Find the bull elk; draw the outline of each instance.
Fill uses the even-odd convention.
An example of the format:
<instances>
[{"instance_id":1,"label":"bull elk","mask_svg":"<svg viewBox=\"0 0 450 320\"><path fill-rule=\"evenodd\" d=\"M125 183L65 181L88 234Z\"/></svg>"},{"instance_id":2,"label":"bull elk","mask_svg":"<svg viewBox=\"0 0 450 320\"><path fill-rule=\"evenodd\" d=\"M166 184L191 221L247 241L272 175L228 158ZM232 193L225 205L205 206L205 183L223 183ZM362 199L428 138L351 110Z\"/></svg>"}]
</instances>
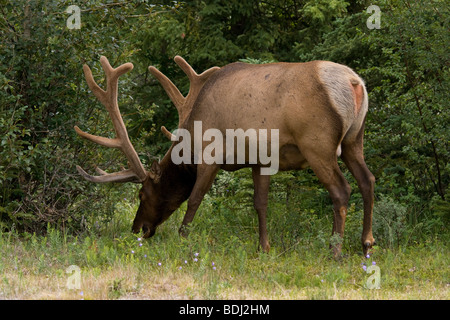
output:
<instances>
[{"instance_id":1,"label":"bull elk","mask_svg":"<svg viewBox=\"0 0 450 320\"><path fill-rule=\"evenodd\" d=\"M368 97L363 80L356 73L346 66L326 61L315 61L304 63L275 63L260 65L233 63L220 68L214 67L198 75L183 58L176 56L174 60L186 74L191 82L189 92L185 98L173 83L153 66L148 69L158 79L177 109L179 116L179 128L193 133L195 122L202 121L202 134L209 128L215 128L226 134L227 129L278 129L278 170L299 170L310 166L328 191L333 203L334 218L332 233L343 237L348 202L351 189L338 166L337 157L341 157L357 182L364 201L364 220L361 240L364 254L375 244L372 232L372 215L375 179L366 166L363 154L364 123L368 107ZM186 226L192 221L204 196L211 186L219 169L232 171L251 166L254 185L254 206L258 214L260 247L267 252L270 248L267 233L266 220L270 175L263 175L260 169L268 165L259 161L255 163L226 161L218 163L185 163L175 164L171 156L173 149L182 141L163 126L161 131L174 142L160 163L154 160L149 171L145 169L129 139L117 102L118 78L134 67L130 62L113 69L105 57L101 57L100 61L106 75L106 92L97 85L88 66L83 66L86 80L91 90L109 112L117 137L113 139L101 137L85 133L75 126L76 132L82 137L104 146L120 149L128 159L129 169L109 174L97 167L98 176L91 176L77 165L77 170L86 179L93 182L135 182L143 185L139 193L140 203L132 228L135 233L142 231L145 238L153 236L157 226L164 222L188 198L188 207L179 231L182 236L186 234ZM225 147L223 151L216 149L215 157L225 157ZM341 249L339 245L332 249L336 257L340 255ZM202 141L202 151L208 146L208 141Z\"/></svg>"}]
</instances>

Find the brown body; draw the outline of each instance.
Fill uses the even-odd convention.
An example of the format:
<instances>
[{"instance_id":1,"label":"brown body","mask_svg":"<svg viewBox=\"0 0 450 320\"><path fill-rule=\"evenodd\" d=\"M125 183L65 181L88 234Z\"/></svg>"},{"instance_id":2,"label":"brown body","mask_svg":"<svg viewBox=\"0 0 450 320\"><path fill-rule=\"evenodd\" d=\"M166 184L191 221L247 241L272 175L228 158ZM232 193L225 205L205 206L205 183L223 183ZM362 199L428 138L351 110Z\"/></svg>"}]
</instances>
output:
<instances>
[{"instance_id":1,"label":"brown body","mask_svg":"<svg viewBox=\"0 0 450 320\"><path fill-rule=\"evenodd\" d=\"M325 61L316 61L305 63L279 63L260 65L236 63L220 68L212 68L199 76L178 56L175 60L191 78L191 91L185 99L170 81L152 66L150 70L161 82L177 108L180 116L179 128L194 132L194 121L201 121L203 132L210 128L219 129L225 138L227 129L279 129L279 170L303 169L309 166L328 190L333 201L334 213L333 233L343 236L347 204L350 194L350 187L338 167L337 159L339 154L357 181L364 200L364 221L362 244L365 253L374 244L371 227L373 200L374 178L364 162L363 149L364 120L367 112L368 100L363 81L349 67ZM188 208L179 232L184 233L184 226L191 222L204 196L211 186L219 169L236 170L243 167L252 167L255 188L254 203L259 219L260 245L265 252L270 248L267 235L266 215L270 176L260 174L261 163L228 164L225 158L225 148L222 154L224 161L217 164L187 164L175 165L171 158L171 151L180 141L175 142L160 163L153 163L152 168L148 173L149 177L143 181L143 187L140 193L141 203L133 225L133 231L137 232L142 228L146 237L153 235L157 226L165 220L188 198ZM163 127L163 131L173 140L178 140ZM334 247L334 255L339 256L341 247ZM203 141L203 149L211 142Z\"/></svg>"}]
</instances>

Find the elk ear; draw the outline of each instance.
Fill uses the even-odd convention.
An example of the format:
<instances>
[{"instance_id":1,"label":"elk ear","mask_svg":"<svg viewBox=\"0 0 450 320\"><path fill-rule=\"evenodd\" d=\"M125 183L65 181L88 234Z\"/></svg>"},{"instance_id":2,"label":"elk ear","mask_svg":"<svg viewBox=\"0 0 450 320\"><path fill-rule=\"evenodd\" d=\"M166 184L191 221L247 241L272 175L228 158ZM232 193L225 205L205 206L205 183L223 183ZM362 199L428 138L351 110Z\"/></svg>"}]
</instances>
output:
<instances>
[{"instance_id":1,"label":"elk ear","mask_svg":"<svg viewBox=\"0 0 450 320\"><path fill-rule=\"evenodd\" d=\"M151 166L149 174L151 179L155 182L153 183L158 183L161 176L161 169L159 164L157 160L155 160L154 162L153 160L152 166Z\"/></svg>"}]
</instances>

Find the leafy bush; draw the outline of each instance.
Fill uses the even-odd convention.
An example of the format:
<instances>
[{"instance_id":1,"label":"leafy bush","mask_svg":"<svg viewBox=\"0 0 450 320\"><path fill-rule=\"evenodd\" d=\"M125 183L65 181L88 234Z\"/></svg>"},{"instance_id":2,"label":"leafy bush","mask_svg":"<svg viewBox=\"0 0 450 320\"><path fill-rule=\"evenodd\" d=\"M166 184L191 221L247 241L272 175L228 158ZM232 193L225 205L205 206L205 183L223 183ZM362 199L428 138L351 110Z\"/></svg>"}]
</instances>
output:
<instances>
[{"instance_id":1,"label":"leafy bush","mask_svg":"<svg viewBox=\"0 0 450 320\"><path fill-rule=\"evenodd\" d=\"M406 230L406 226L407 208L403 205L399 203L387 196L381 196L374 206L373 221L373 232L377 242L382 246L386 246L392 248L400 244Z\"/></svg>"}]
</instances>

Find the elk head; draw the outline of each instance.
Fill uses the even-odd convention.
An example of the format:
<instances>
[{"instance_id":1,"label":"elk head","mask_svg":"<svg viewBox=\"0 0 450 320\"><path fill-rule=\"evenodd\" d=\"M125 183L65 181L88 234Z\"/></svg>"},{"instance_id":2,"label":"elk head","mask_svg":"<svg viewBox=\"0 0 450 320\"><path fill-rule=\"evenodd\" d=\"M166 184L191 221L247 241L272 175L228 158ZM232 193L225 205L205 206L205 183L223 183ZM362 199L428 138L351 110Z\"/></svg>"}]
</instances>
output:
<instances>
[{"instance_id":1,"label":"elk head","mask_svg":"<svg viewBox=\"0 0 450 320\"><path fill-rule=\"evenodd\" d=\"M139 193L140 204L131 230L137 234L142 228L144 238L150 237L155 233L156 227L168 218L189 196L195 181L195 168L174 165L170 158L170 150L160 163L154 161L149 171L145 169L129 139L127 131L118 106L118 78L133 69L133 63L126 63L116 68L112 68L107 58L103 56L99 59L106 76L106 91L100 88L94 80L90 68L86 65L82 66L88 86L97 98L106 108L112 121L116 137L112 139L89 134L74 126L76 133L84 138L104 146L118 149L127 157L129 169L113 173L108 173L97 167L96 171L99 175L93 176L86 173L80 166L76 166L79 173L88 181L99 183L115 182L119 183L126 182L141 183L142 187ZM188 96L184 97L170 80L155 68L151 66L149 69L161 83L178 110L181 123L188 115L201 88L209 76L220 68L214 67L198 75L183 58L176 56L175 61L189 77L191 84ZM161 130L169 138L172 134L162 125Z\"/></svg>"}]
</instances>

